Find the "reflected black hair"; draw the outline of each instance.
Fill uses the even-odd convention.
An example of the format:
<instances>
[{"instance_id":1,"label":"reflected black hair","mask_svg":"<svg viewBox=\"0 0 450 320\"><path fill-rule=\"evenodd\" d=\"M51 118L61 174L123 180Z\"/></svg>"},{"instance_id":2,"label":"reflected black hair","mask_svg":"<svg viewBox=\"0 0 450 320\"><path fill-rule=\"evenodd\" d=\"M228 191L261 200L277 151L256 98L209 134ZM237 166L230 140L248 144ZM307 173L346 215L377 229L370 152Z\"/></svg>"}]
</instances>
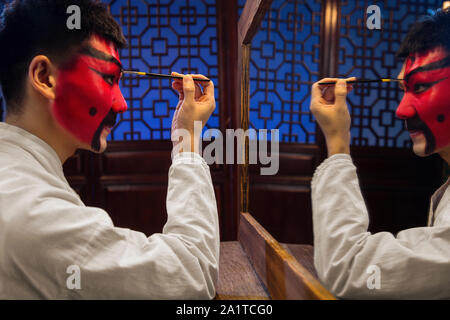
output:
<instances>
[{"instance_id":1,"label":"reflected black hair","mask_svg":"<svg viewBox=\"0 0 450 320\"><path fill-rule=\"evenodd\" d=\"M441 46L450 52L450 8L443 10L439 9L433 15L425 16L413 25L404 39L397 53L397 57L404 59L410 54L425 51L436 47Z\"/></svg>"},{"instance_id":2,"label":"reflected black hair","mask_svg":"<svg viewBox=\"0 0 450 320\"><path fill-rule=\"evenodd\" d=\"M0 17L0 82L9 113L20 113L20 104L24 95L24 81L28 72L29 65L34 57L41 54L47 56L58 65L67 62L73 55L82 43L93 34L97 34L114 43L118 49L126 47L126 40L119 25L110 14L106 6L98 0L15 0L6 5ZM71 16L67 12L67 8L72 5L78 5L81 11L81 30L71 30L67 28L67 19Z\"/></svg>"}]
</instances>

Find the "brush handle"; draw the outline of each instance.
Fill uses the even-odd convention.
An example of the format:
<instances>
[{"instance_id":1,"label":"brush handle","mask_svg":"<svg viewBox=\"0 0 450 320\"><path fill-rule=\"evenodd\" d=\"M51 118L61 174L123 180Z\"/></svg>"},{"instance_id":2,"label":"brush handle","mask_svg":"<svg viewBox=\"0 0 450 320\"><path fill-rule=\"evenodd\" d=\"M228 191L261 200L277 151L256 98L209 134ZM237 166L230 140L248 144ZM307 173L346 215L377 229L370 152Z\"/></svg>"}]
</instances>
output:
<instances>
[{"instance_id":1,"label":"brush handle","mask_svg":"<svg viewBox=\"0 0 450 320\"><path fill-rule=\"evenodd\" d=\"M123 73L128 74L132 74L144 76L154 77L159 78L178 79L183 79L183 77L179 76L168 75L164 74L151 73L134 71L123 71ZM194 81L199 81L208 82L212 80L208 79L205 79L193 78Z\"/></svg>"},{"instance_id":2,"label":"brush handle","mask_svg":"<svg viewBox=\"0 0 450 320\"><path fill-rule=\"evenodd\" d=\"M387 82L392 82L401 81L404 79L361 79L359 80L354 80L345 82L348 84L363 83L368 83ZM336 84L336 81L332 81L334 82L322 82L318 84L320 85L331 85Z\"/></svg>"}]
</instances>

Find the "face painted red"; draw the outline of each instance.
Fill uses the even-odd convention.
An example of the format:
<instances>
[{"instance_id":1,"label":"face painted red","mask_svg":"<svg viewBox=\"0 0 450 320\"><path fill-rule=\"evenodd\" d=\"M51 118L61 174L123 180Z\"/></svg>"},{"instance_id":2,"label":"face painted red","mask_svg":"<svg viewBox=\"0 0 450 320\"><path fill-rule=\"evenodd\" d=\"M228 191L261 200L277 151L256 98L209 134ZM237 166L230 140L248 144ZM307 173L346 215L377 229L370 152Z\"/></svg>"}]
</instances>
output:
<instances>
[{"instance_id":1,"label":"face painted red","mask_svg":"<svg viewBox=\"0 0 450 320\"><path fill-rule=\"evenodd\" d=\"M54 116L60 124L80 141L90 146L95 151L102 151L106 146L106 138L115 123L117 114L127 110L127 105L120 90L118 83L122 72L122 66L116 49L113 43L106 40L99 36L93 35L89 41L88 46L84 47L81 52L71 63L60 70L57 81L56 97L52 109Z\"/></svg>"},{"instance_id":2,"label":"face painted red","mask_svg":"<svg viewBox=\"0 0 450 320\"><path fill-rule=\"evenodd\" d=\"M414 144L414 151L420 155L427 155L439 150L450 145L450 104L449 100L450 86L450 55L443 49L438 47L431 50L424 52L412 54L408 57L404 67L404 74L399 76L405 78L405 94L396 112L398 117L406 120L406 125Z\"/></svg>"}]
</instances>

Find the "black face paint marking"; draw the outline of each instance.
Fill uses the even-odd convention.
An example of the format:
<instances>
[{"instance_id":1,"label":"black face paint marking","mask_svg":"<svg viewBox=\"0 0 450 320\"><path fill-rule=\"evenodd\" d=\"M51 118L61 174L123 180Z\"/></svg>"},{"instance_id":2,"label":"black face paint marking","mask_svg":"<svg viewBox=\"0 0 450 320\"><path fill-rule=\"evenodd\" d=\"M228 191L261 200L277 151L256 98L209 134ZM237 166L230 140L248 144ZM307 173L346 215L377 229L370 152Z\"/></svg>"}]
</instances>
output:
<instances>
[{"instance_id":1,"label":"black face paint marking","mask_svg":"<svg viewBox=\"0 0 450 320\"><path fill-rule=\"evenodd\" d=\"M426 144L425 153L427 154L431 154L434 150L436 146L436 142L434 137L431 131L428 127L420 118L417 114L412 118L410 118L405 120L406 128L409 131L422 131L424 135L426 140Z\"/></svg>"},{"instance_id":2,"label":"black face paint marking","mask_svg":"<svg viewBox=\"0 0 450 320\"><path fill-rule=\"evenodd\" d=\"M109 112L100 124L95 133L92 140L91 145L92 149L98 152L100 149L101 144L100 137L102 132L105 127L114 127L115 123L116 123L117 113L113 111L112 107Z\"/></svg>"},{"instance_id":3,"label":"black face paint marking","mask_svg":"<svg viewBox=\"0 0 450 320\"><path fill-rule=\"evenodd\" d=\"M81 54L84 54L95 58L101 60L113 63L119 66L120 70L124 69L123 68L122 64L115 58L114 57L96 49L90 46L86 46L81 50Z\"/></svg>"},{"instance_id":4,"label":"black face paint marking","mask_svg":"<svg viewBox=\"0 0 450 320\"><path fill-rule=\"evenodd\" d=\"M113 74L107 74L93 68L89 67L89 69L100 75L107 84L111 86L114 84L115 75Z\"/></svg>"},{"instance_id":5,"label":"black face paint marking","mask_svg":"<svg viewBox=\"0 0 450 320\"><path fill-rule=\"evenodd\" d=\"M89 113L91 116L95 116L97 113L97 109L95 107L91 107L93 108L90 108Z\"/></svg>"},{"instance_id":6,"label":"black face paint marking","mask_svg":"<svg viewBox=\"0 0 450 320\"><path fill-rule=\"evenodd\" d=\"M441 123L443 123L445 120L445 116L442 114L441 114L437 116L437 121Z\"/></svg>"},{"instance_id":7,"label":"black face paint marking","mask_svg":"<svg viewBox=\"0 0 450 320\"><path fill-rule=\"evenodd\" d=\"M414 86L414 92L419 94L426 91L435 85L441 82L442 81L449 79L446 77L433 82L420 83L416 83ZM420 88L425 88L424 90L420 90Z\"/></svg>"},{"instance_id":8,"label":"black face paint marking","mask_svg":"<svg viewBox=\"0 0 450 320\"><path fill-rule=\"evenodd\" d=\"M413 70L404 76L404 80L408 83L409 78L415 74L422 72L440 69L450 66L450 56L447 56L447 57L441 60L419 67Z\"/></svg>"}]
</instances>

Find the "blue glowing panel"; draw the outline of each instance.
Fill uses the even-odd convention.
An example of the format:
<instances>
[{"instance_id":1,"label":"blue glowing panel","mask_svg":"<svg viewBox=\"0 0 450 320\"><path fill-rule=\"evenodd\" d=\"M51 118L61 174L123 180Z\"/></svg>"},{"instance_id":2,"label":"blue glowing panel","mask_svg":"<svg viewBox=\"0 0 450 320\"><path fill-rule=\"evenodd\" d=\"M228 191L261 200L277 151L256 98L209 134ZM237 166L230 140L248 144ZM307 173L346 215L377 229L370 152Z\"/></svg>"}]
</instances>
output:
<instances>
[{"instance_id":1,"label":"blue glowing panel","mask_svg":"<svg viewBox=\"0 0 450 320\"><path fill-rule=\"evenodd\" d=\"M212 79L216 88L214 96L218 97L218 53L216 27L216 6L214 0L108 0L110 11L120 24L127 39L129 46L120 52L122 62L125 69L158 73L169 74L173 71L186 74L203 74ZM154 79L125 75L122 80L121 87L129 108L120 118L110 137L111 140L155 140L170 139L171 122L178 100L178 94L171 87L171 81L166 79ZM219 107L217 102L216 109L205 128L219 128Z\"/></svg>"},{"instance_id":2,"label":"blue glowing panel","mask_svg":"<svg viewBox=\"0 0 450 320\"><path fill-rule=\"evenodd\" d=\"M309 110L310 98L310 88L313 83L319 80L319 53L321 14L321 1L274 0L259 29L252 42L250 70L250 126L256 129L280 129L280 141L285 142L315 144L315 136L316 126L312 115ZM245 1L240 0L240 14Z\"/></svg>"},{"instance_id":3,"label":"blue glowing panel","mask_svg":"<svg viewBox=\"0 0 450 320\"><path fill-rule=\"evenodd\" d=\"M424 0L376 1L362 0L358 1L341 1L341 17L339 59L338 73L340 77L348 77L353 76L372 79L381 78L396 78L401 68L401 62L396 59L395 54L413 22L421 16L441 7L443 1L431 0ZM399 147L410 147L410 140L402 121L396 118L395 111L403 94L396 84L373 84L355 87L354 92L350 94L348 100L352 118L352 144L360 146ZM367 17L366 10L369 5L378 5L381 10L381 29L368 29L366 25Z\"/></svg>"}]
</instances>

